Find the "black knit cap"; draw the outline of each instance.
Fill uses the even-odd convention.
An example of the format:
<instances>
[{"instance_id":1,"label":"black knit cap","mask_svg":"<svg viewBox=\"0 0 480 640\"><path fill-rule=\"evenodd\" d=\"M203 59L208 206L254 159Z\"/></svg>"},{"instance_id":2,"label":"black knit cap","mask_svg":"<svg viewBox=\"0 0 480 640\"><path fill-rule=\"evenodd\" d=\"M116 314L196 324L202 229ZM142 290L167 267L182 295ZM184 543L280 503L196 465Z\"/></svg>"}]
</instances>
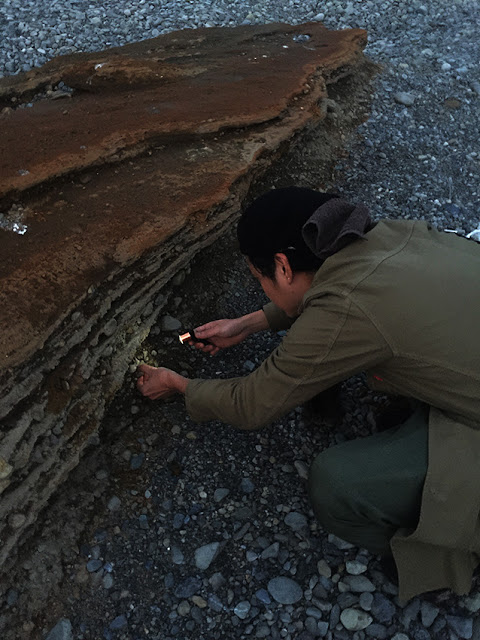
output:
<instances>
[{"instance_id":1,"label":"black knit cap","mask_svg":"<svg viewBox=\"0 0 480 640\"><path fill-rule=\"evenodd\" d=\"M278 252L283 252L292 247L302 253L310 253L308 248L302 236L302 228L305 223L318 208L333 198L337 198L336 194L328 194L301 187L288 187L269 191L258 198L245 210L238 224L237 234L241 252L255 262L255 258L271 256Z\"/></svg>"}]
</instances>

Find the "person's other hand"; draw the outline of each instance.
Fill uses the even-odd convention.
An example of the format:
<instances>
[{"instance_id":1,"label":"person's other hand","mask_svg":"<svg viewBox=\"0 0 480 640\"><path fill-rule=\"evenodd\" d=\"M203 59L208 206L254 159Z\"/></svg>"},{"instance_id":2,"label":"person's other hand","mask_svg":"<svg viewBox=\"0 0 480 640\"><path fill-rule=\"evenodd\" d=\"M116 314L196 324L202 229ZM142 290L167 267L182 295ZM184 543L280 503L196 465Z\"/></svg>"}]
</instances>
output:
<instances>
[{"instance_id":1,"label":"person's other hand","mask_svg":"<svg viewBox=\"0 0 480 640\"><path fill-rule=\"evenodd\" d=\"M169 369L161 367L158 368L143 364L137 368L137 374L139 374L137 381L137 388L142 394L152 400L169 397L176 393L185 393L185 391L188 380L179 374Z\"/></svg>"},{"instance_id":2,"label":"person's other hand","mask_svg":"<svg viewBox=\"0 0 480 640\"><path fill-rule=\"evenodd\" d=\"M201 342L188 342L203 352L211 355L215 355L222 349L236 345L243 341L249 334L245 329L241 317L234 319L222 319L213 321L200 326L195 329L195 337ZM204 344L201 339L207 340L212 344Z\"/></svg>"}]
</instances>

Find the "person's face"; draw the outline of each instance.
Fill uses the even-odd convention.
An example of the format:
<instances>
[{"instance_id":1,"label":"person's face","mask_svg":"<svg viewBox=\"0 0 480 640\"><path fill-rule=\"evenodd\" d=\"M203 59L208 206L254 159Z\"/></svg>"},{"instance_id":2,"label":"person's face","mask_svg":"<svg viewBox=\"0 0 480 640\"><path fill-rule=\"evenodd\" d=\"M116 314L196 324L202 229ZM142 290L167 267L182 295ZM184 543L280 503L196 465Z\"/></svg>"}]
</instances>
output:
<instances>
[{"instance_id":1,"label":"person's face","mask_svg":"<svg viewBox=\"0 0 480 640\"><path fill-rule=\"evenodd\" d=\"M288 316L293 317L298 316L298 310L305 292L308 287L304 287L299 278L295 278L290 267L288 260L284 254L276 254L275 259L275 279L271 279L260 272L247 259L247 263L252 274L259 282L265 294L274 304L285 312Z\"/></svg>"}]
</instances>

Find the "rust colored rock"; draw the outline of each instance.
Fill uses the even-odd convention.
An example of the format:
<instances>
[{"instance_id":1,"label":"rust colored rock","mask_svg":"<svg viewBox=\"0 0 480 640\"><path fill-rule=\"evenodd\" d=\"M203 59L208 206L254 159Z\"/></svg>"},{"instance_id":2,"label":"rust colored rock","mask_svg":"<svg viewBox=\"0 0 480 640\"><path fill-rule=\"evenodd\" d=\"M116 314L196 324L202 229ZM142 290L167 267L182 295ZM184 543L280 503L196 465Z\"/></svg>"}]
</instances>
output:
<instances>
[{"instance_id":1,"label":"rust colored rock","mask_svg":"<svg viewBox=\"0 0 480 640\"><path fill-rule=\"evenodd\" d=\"M321 124L327 113L329 89L356 75L367 83L373 69L361 53L367 38L363 30L328 31L320 23L292 26L282 24L226 29L185 30L109 51L60 57L26 74L0 80L0 416L0 458L10 471L0 483L1 567L56 488L77 463L84 447L95 434L107 403L121 383L132 356L163 308L163 292L172 278L202 248L213 242L236 218L250 187L305 129ZM330 129L337 147L361 115ZM26 521L15 530L7 524L10 513L24 512ZM349 112L356 112L355 95L350 96Z\"/></svg>"}]
</instances>

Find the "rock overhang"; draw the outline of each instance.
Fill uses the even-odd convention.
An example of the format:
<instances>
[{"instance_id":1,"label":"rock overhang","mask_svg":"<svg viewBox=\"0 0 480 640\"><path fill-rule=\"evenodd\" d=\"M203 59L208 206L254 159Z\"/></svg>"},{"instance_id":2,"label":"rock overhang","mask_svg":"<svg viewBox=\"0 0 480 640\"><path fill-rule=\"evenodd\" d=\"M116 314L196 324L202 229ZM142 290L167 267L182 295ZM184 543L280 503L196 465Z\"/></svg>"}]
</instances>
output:
<instances>
[{"instance_id":1,"label":"rock overhang","mask_svg":"<svg viewBox=\"0 0 480 640\"><path fill-rule=\"evenodd\" d=\"M215 240L235 219L250 188L303 131L325 120L329 88L348 76L371 72L362 51L367 39L364 30L329 31L318 23L294 26L280 24L228 29L188 30L102 52L61 57L26 74L0 80L0 101L17 107L3 109L0 161L0 208L6 219L16 220L24 234L0 228L1 329L0 334L0 420L0 461L5 466L1 482L3 535L7 540L0 558L2 564L45 503L74 466L95 432L109 400L121 383L131 357L162 308L162 292L179 269L186 267L194 254Z\"/></svg>"}]
</instances>

